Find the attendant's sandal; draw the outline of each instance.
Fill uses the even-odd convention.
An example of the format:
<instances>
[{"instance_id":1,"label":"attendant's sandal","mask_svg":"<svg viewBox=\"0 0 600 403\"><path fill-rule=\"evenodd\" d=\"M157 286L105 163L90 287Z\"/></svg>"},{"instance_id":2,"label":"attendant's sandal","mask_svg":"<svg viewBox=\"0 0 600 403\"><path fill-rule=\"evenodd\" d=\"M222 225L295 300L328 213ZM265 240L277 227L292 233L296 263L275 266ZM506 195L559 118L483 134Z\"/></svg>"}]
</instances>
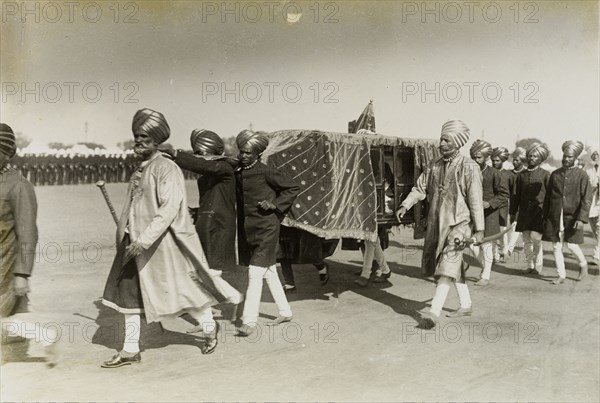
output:
<instances>
[{"instance_id":1,"label":"attendant's sandal","mask_svg":"<svg viewBox=\"0 0 600 403\"><path fill-rule=\"evenodd\" d=\"M292 321L293 317L291 316L278 316L274 321L266 323L267 326L276 326L283 323L290 322Z\"/></svg>"}]
</instances>

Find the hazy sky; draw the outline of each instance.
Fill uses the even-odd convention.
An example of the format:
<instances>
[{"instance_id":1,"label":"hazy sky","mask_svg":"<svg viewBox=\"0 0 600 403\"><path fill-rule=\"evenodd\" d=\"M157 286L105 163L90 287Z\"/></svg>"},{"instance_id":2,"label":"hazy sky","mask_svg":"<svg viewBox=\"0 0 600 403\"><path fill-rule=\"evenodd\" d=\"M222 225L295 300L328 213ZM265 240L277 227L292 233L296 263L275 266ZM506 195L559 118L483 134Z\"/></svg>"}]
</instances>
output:
<instances>
[{"instance_id":1,"label":"hazy sky","mask_svg":"<svg viewBox=\"0 0 600 403\"><path fill-rule=\"evenodd\" d=\"M560 144L567 139L578 139L597 147L599 127L598 1L539 2L389 2L385 1L255 2L134 1L130 2L33 2L2 2L1 76L2 86L1 120L35 140L71 143L87 140L109 145L131 138L130 120L137 109L148 107L164 112L172 128L171 144L186 148L193 128L207 128L229 138L252 123L254 129L271 130L299 128L346 132L348 120L356 119L371 98L374 102L378 133L395 136L436 138L445 119L460 118L470 126L473 139L483 136L495 146L513 147L516 138L539 137L549 144L554 155L560 154Z\"/></svg>"}]
</instances>

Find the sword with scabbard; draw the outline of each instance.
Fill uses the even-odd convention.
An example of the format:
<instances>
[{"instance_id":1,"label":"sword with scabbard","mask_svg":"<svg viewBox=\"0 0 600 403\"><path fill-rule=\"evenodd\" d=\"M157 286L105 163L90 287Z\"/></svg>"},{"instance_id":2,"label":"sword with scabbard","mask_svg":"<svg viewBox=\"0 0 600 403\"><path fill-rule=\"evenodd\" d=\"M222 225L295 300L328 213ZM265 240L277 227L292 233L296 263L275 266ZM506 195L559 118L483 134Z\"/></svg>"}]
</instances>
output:
<instances>
[{"instance_id":1,"label":"sword with scabbard","mask_svg":"<svg viewBox=\"0 0 600 403\"><path fill-rule=\"evenodd\" d=\"M505 234L512 230L516 227L516 222L514 222L504 230L496 234L484 238L479 242L475 242L474 238L464 239L457 237L454 238L454 243L456 250L462 250L472 245L475 246L479 246L485 243L495 241L501 238Z\"/></svg>"}]
</instances>

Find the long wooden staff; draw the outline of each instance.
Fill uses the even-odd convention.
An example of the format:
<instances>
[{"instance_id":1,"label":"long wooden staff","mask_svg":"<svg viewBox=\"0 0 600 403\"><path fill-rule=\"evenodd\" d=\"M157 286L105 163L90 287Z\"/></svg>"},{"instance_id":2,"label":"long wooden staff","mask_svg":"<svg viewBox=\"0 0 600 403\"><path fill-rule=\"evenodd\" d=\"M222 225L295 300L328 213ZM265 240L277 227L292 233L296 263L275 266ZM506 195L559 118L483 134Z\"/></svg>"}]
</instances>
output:
<instances>
[{"instance_id":1,"label":"long wooden staff","mask_svg":"<svg viewBox=\"0 0 600 403\"><path fill-rule=\"evenodd\" d=\"M111 201L105 186L105 182L103 181L98 181L97 183L96 181L96 186L100 189L108 207L113 218L116 224L117 223L118 225L118 218L113 205Z\"/></svg>"}]
</instances>

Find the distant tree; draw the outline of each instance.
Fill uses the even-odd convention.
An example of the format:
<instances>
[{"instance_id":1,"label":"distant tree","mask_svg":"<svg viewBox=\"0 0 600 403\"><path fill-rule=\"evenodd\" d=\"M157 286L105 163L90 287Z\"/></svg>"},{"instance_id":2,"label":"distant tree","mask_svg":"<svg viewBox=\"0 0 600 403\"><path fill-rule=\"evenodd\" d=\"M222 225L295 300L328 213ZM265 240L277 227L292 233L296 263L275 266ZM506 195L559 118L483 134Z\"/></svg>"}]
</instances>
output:
<instances>
[{"instance_id":1,"label":"distant tree","mask_svg":"<svg viewBox=\"0 0 600 403\"><path fill-rule=\"evenodd\" d=\"M21 149L26 147L31 143L31 139L23 134L22 132L16 132L15 134L16 144L17 148Z\"/></svg>"},{"instance_id":2,"label":"distant tree","mask_svg":"<svg viewBox=\"0 0 600 403\"><path fill-rule=\"evenodd\" d=\"M117 146L123 150L125 151L130 150L132 150L135 143L136 142L132 139L128 140L125 140L127 141L117 143Z\"/></svg>"},{"instance_id":3,"label":"distant tree","mask_svg":"<svg viewBox=\"0 0 600 403\"><path fill-rule=\"evenodd\" d=\"M544 142L536 138L527 138L518 140L517 141L515 144L516 147L523 147L524 149L528 149L528 147L532 144L536 142L540 143L544 143Z\"/></svg>"},{"instance_id":4,"label":"distant tree","mask_svg":"<svg viewBox=\"0 0 600 403\"><path fill-rule=\"evenodd\" d=\"M68 145L60 142L51 142L47 144L50 149L66 149L72 147L72 145Z\"/></svg>"},{"instance_id":5,"label":"distant tree","mask_svg":"<svg viewBox=\"0 0 600 403\"><path fill-rule=\"evenodd\" d=\"M236 137L227 137L229 138L224 138L223 140L225 144L225 150L224 154L228 156L237 157L239 153L239 151L236 144Z\"/></svg>"},{"instance_id":6,"label":"distant tree","mask_svg":"<svg viewBox=\"0 0 600 403\"><path fill-rule=\"evenodd\" d=\"M104 145L92 142L80 142L76 144L78 144L86 146L89 148L93 149L97 148L101 149L105 149L106 148Z\"/></svg>"}]
</instances>

